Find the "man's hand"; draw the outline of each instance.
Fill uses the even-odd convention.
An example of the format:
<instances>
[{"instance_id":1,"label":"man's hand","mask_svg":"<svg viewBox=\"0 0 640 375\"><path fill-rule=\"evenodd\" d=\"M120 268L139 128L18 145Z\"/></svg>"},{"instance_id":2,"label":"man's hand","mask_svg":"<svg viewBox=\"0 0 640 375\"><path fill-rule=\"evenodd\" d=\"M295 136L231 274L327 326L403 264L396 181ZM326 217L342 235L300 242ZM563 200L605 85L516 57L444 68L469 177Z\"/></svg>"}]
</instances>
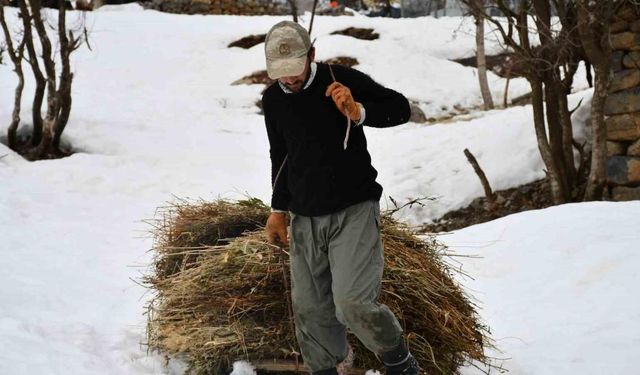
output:
<instances>
[{"instance_id":1,"label":"man's hand","mask_svg":"<svg viewBox=\"0 0 640 375\"><path fill-rule=\"evenodd\" d=\"M266 228L267 238L270 243L276 245L284 245L288 244L287 227L287 217L286 213L282 212L272 212L269 217L266 224Z\"/></svg>"},{"instance_id":2,"label":"man's hand","mask_svg":"<svg viewBox=\"0 0 640 375\"><path fill-rule=\"evenodd\" d=\"M331 96L335 104L342 114L357 123L360 119L361 114L360 112L360 108L353 98L349 88L338 82L333 82L327 89L325 93L326 96Z\"/></svg>"}]
</instances>

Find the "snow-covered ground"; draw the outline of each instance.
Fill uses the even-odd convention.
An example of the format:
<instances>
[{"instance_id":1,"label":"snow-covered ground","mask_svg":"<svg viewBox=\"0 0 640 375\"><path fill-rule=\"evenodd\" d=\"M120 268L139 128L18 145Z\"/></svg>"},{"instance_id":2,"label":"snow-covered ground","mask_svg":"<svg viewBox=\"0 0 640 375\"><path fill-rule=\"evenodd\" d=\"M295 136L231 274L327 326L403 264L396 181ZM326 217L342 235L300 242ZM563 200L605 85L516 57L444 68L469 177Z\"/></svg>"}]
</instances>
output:
<instances>
[{"instance_id":1,"label":"snow-covered ground","mask_svg":"<svg viewBox=\"0 0 640 375\"><path fill-rule=\"evenodd\" d=\"M175 196L211 199L219 196L238 197L246 193L268 201L270 194L268 148L263 120L254 104L263 86L231 86L230 82L264 68L262 44L248 50L226 48L227 44L245 35L263 33L281 17L181 16L142 10L138 5L107 7L87 16L93 50L81 49L74 60L74 106L65 137L79 152L66 159L28 163L0 144L0 200L3 272L0 279L0 374L139 374L180 373L180 365L164 370L162 357L150 355L138 344L144 340L145 290L133 282L150 260L148 226L140 221L153 216L154 209ZM569 298L559 299L555 293L572 274L587 275L597 263L617 272L603 274L569 296L579 299L576 309L582 309L606 288L613 295L633 298L627 286L633 282L632 266L640 261L631 250L639 236L624 221L640 208L636 203L576 205L523 214L460 231L444 239L462 253L481 253L483 260L463 260L476 281L466 283L475 289L505 357L514 358L504 365L515 374L566 373L567 368L586 374L599 374L597 362L613 368L639 354L637 327L630 315L615 315L632 305L604 304L586 311L569 309ZM399 201L426 196L439 197L424 207L402 211L400 217L414 223L432 220L482 195L481 187L461 151L467 147L475 154L495 189L508 188L543 177L528 106L473 114L473 120L429 126L410 124L391 129L366 129L372 155L385 194ZM359 58L361 70L419 103L428 116L443 116L456 107L471 108L481 104L475 71L447 60L474 53L473 23L456 18L391 20L356 17L317 17L314 29L319 60L342 55ZM0 123L9 122L15 80L8 65L0 67ZM329 33L350 26L371 27L382 35L378 41L362 41ZM627 347L619 353L593 362L596 344L603 342L610 348ZM540 251L543 241L513 242L528 234L559 239ZM505 80L490 75L494 96L501 98ZM513 97L528 91L524 80L513 80L510 91ZM594 353L575 360L569 351L586 346ZM483 250L460 248L460 243L490 244ZM551 256L570 247L580 262L569 256ZM557 300L560 314L541 308ZM29 102L25 100L22 119L29 123ZM581 316L569 325L564 319L573 312ZM589 92L578 92L570 100L575 104ZM606 263L624 256L625 265ZM602 253L612 242L620 243L614 250ZM565 329L561 333L545 326L555 324ZM614 325L630 324L623 333ZM15 26L15 11L8 10L11 21ZM489 51L498 51L498 45L489 43ZM528 272L511 272L529 267ZM553 227L561 218L565 224Z\"/></svg>"},{"instance_id":2,"label":"snow-covered ground","mask_svg":"<svg viewBox=\"0 0 640 375\"><path fill-rule=\"evenodd\" d=\"M464 270L475 279L462 281L481 303L481 314L491 328L493 337L503 353L491 353L497 357L510 359L503 363L511 374L555 375L560 374L637 374L637 360L640 354L640 306L635 288L640 282L640 275L637 271L640 260L640 239L638 217L640 201L629 203L596 203L574 204L521 213L471 227L440 237L456 253L481 256L477 259L463 259ZM476 374L469 369L465 373Z\"/></svg>"}]
</instances>

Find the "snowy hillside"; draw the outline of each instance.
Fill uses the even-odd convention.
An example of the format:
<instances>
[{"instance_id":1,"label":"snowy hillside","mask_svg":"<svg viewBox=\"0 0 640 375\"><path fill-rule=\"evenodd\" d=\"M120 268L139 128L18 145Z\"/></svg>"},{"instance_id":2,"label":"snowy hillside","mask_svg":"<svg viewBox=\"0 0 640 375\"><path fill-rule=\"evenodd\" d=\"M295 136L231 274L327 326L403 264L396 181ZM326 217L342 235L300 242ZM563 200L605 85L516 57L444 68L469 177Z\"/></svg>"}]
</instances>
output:
<instances>
[{"instance_id":1,"label":"snowy hillside","mask_svg":"<svg viewBox=\"0 0 640 375\"><path fill-rule=\"evenodd\" d=\"M230 86L232 81L264 68L262 44L247 50L225 47L239 37L265 32L282 17L183 16L164 14L131 6L107 7L87 16L93 51L81 49L74 60L74 106L65 136L78 152L66 159L30 163L0 144L0 217L2 272L0 280L0 374L143 374L180 373L180 368L165 370L161 356L148 356L143 346L145 290L134 282L150 261L148 227L142 220L153 217L155 208L177 196L210 199L220 196L238 197L246 193L268 201L270 195L268 146L262 118L255 105L263 86ZM505 364L514 374L567 373L602 374L598 366L590 366L594 342L624 349L601 360L612 369L639 355L638 328L630 305L618 305L617 299L633 301L628 285L635 281L631 267L640 260L631 250L637 242L637 230L620 224L640 208L636 203L576 205L523 214L469 229L444 238L457 251L485 256L483 260L463 259L464 267L477 281L465 283L475 289L505 357L514 358ZM482 189L461 151L467 147L475 154L496 190L511 187L543 177L542 164L537 150L529 106L472 115L473 120L429 126L410 124L391 129L365 129L384 194L400 201L423 196L439 197L425 208L404 210L400 217L415 223L432 220L482 195ZM473 54L473 23L456 18L391 20L360 17L318 17L314 27L319 60L346 54L360 60L359 69L418 102L429 117L448 114L454 106L471 109L481 103L474 70L447 60ZM8 65L0 66L0 125L9 123L15 79ZM382 35L378 41L362 41L329 33L349 26L372 27ZM588 273L602 278L588 281L584 291L560 290ZM490 76L495 96L501 98L505 80ZM528 91L522 79L511 82L513 97ZM573 343L541 338L547 332L572 338ZM597 308L586 308L604 290L611 292ZM532 222L539 240L522 241ZM22 119L29 123L30 100L24 100ZM571 98L573 105L590 93L581 91ZM569 351L586 347L583 357L573 357ZM562 314L542 308L557 302ZM499 240L487 248L470 250L460 245L483 246ZM540 232L559 241L544 244ZM565 331L541 331L543 323ZM575 326L567 323L568 314L578 315ZM541 264L545 269L510 272ZM568 297L577 299L576 310L570 309ZM16 23L15 12L8 9L11 22ZM600 263L606 271L591 272ZM568 222L570 217L589 218ZM576 251L563 256L568 247ZM554 226L561 218L566 224Z\"/></svg>"}]
</instances>

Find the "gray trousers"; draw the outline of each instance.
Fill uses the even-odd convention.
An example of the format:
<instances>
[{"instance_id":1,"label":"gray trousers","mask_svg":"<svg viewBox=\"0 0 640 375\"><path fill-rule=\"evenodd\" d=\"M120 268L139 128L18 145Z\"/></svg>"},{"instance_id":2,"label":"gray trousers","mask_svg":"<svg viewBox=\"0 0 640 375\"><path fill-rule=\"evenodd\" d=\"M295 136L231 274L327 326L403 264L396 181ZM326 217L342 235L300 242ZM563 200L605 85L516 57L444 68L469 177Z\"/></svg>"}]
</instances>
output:
<instances>
[{"instance_id":1,"label":"gray trousers","mask_svg":"<svg viewBox=\"0 0 640 375\"><path fill-rule=\"evenodd\" d=\"M312 372L333 368L347 356L346 328L350 329L368 349L379 354L393 349L400 343L402 332L401 326L388 307L376 302L380 292L384 260L379 228L380 218L379 202L369 200L328 215L307 217L291 213L290 249L292 298L297 340L305 363Z\"/></svg>"}]
</instances>

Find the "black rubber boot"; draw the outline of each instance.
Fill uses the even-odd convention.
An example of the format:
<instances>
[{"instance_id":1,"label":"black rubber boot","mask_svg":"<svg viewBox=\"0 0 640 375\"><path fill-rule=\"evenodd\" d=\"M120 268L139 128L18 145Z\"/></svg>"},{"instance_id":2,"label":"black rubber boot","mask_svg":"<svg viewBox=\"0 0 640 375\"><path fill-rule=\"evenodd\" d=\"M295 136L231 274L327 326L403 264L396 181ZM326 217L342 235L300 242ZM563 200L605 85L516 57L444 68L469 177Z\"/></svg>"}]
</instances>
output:
<instances>
[{"instance_id":1,"label":"black rubber boot","mask_svg":"<svg viewBox=\"0 0 640 375\"><path fill-rule=\"evenodd\" d=\"M410 353L403 340L401 340L400 344L394 349L388 352L383 353L382 357L386 370L386 375L416 375L420 374L420 368L415 358Z\"/></svg>"},{"instance_id":2,"label":"black rubber boot","mask_svg":"<svg viewBox=\"0 0 640 375\"><path fill-rule=\"evenodd\" d=\"M312 372L312 375L338 375L337 369L334 367L335 368L331 368L323 370Z\"/></svg>"}]
</instances>

